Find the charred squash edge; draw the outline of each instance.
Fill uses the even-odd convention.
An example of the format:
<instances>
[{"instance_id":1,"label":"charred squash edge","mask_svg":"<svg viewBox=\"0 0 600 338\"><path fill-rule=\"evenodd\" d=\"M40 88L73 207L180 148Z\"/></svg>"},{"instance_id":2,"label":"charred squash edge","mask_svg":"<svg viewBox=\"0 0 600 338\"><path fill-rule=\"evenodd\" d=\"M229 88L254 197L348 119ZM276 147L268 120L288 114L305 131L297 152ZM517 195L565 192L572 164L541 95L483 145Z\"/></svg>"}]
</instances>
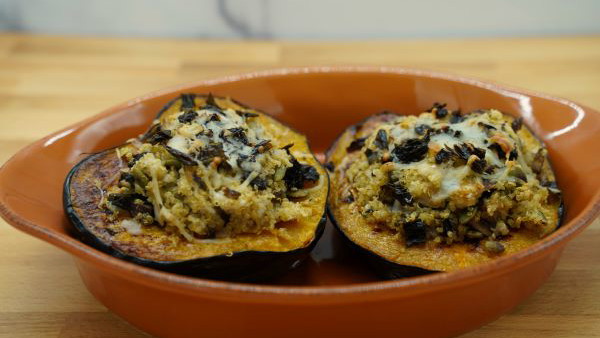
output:
<instances>
[{"instance_id":1,"label":"charred squash edge","mask_svg":"<svg viewBox=\"0 0 600 338\"><path fill-rule=\"evenodd\" d=\"M82 241L114 257L140 265L168 272L205 278L225 280L233 280L245 282L262 281L277 277L300 264L310 253L322 235L326 224L327 202L329 195L329 179L328 172L318 160L310 148L309 140L306 140L308 149L315 160L322 170L323 176L327 181L327 190L323 213L315 229L313 238L306 246L283 252L265 251L239 251L230 255L224 254L178 261L156 261L123 253L96 237L86 226L72 206L70 187L72 178L83 164L96 159L115 148L109 148L86 157L74 166L69 172L63 186L63 205L65 213ZM304 135L264 112L250 107L237 101L229 99L244 108L252 109L266 115L285 127L299 134ZM167 103L154 118L157 119L179 100L180 95ZM205 94L192 94L194 98L199 97L209 97Z\"/></svg>"},{"instance_id":2,"label":"charred squash edge","mask_svg":"<svg viewBox=\"0 0 600 338\"><path fill-rule=\"evenodd\" d=\"M327 215L331 222L343 239L344 243L354 251L363 256L365 260L376 274L385 279L395 279L443 272L445 271L431 270L416 266L400 264L389 260L381 256L369 249L360 245L352 240L344 231L335 217L329 201L330 194L329 193L326 209ZM383 111L378 113L368 116L343 130L325 152L325 163L329 163L329 160L332 154L339 145L343 136L349 131L354 135L358 132L363 125L373 119L384 115L401 116L405 115L387 111ZM562 225L565 211L564 200L562 197L561 202L558 208L558 222L556 230ZM531 134L542 144L541 139L534 133L530 130ZM550 168L553 168L551 163L550 156L547 157ZM328 170L328 174L334 174Z\"/></svg>"}]
</instances>

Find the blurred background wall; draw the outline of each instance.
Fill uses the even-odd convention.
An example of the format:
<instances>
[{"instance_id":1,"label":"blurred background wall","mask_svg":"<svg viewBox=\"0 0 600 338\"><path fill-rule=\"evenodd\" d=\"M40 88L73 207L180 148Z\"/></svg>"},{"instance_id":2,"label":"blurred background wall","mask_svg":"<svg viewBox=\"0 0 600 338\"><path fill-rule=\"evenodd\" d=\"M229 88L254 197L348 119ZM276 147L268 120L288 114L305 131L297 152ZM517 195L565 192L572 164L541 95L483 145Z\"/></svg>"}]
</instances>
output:
<instances>
[{"instance_id":1,"label":"blurred background wall","mask_svg":"<svg viewBox=\"0 0 600 338\"><path fill-rule=\"evenodd\" d=\"M0 30L52 34L153 37L290 39L372 39L443 37L524 36L587 34L600 33L600 0L453 0L424 0L420 1L368 0L355 1L347 0L168 0L0 0Z\"/></svg>"}]
</instances>

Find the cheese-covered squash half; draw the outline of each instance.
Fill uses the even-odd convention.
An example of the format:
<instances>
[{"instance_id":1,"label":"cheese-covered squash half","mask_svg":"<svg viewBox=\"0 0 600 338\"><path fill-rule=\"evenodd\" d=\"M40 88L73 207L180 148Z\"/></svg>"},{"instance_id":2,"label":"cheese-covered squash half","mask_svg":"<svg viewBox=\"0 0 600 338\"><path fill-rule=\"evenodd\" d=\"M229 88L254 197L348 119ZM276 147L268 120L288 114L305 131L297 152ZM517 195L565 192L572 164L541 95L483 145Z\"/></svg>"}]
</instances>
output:
<instances>
[{"instance_id":1,"label":"cheese-covered squash half","mask_svg":"<svg viewBox=\"0 0 600 338\"><path fill-rule=\"evenodd\" d=\"M329 198L330 215L341 232L354 245L368 253L385 277L398 277L435 271L451 271L480 264L524 249L555 230L560 223L562 211L562 199L548 160L546 148L523 124L521 119L515 119L496 110L479 110L466 114L451 112L442 104L436 104L428 111L418 116L403 116L390 113L378 114L346 130L329 151L327 168L331 169L332 192Z\"/></svg>"},{"instance_id":2,"label":"cheese-covered squash half","mask_svg":"<svg viewBox=\"0 0 600 338\"><path fill-rule=\"evenodd\" d=\"M267 115L244 106L230 99L208 95L183 94L165 107L145 134L122 145L93 155L80 162L69 174L65 184L64 202L66 213L84 240L114 255L143 265L174 272L212 278L242 280L266 279L280 274L299 263L310 251L323 231L325 205L328 192L328 175L311 153L305 137Z\"/></svg>"}]
</instances>

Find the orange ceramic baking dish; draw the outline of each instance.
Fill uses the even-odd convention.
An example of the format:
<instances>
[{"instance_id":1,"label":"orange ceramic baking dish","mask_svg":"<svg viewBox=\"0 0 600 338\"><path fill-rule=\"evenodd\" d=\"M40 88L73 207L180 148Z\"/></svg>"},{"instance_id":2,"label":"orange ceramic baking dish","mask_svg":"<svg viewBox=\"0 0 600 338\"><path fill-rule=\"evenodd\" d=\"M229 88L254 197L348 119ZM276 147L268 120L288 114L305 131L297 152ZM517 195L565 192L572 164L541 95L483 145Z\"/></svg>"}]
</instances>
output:
<instances>
[{"instance_id":1,"label":"orange ceramic baking dish","mask_svg":"<svg viewBox=\"0 0 600 338\"><path fill-rule=\"evenodd\" d=\"M210 80L161 91L137 98L41 139L22 150L4 164L0 172L0 213L15 227L64 249L73 255L85 285L100 302L135 326L154 335L169 337L225 336L300 337L338 334L347 337L386 335L410 337L449 337L479 327L508 311L537 289L551 274L567 242L593 220L600 208L600 156L596 156L600 137L600 113L566 100L460 77L408 69L375 67L320 67L276 70ZM143 132L162 105L183 92L212 93L233 98L267 112L307 135L315 152L322 153L343 129L371 114L386 109L408 114L419 113L436 101L467 111L479 108L495 108L522 118L547 145L564 199L566 212L563 225L556 232L524 251L479 266L458 271L390 281L378 281L360 264L360 259L338 244L338 239L330 227L307 263L281 280L268 285L244 284L199 279L157 271L120 260L87 246L75 238L62 209L62 186L66 173L87 153L114 146Z\"/></svg>"}]
</instances>

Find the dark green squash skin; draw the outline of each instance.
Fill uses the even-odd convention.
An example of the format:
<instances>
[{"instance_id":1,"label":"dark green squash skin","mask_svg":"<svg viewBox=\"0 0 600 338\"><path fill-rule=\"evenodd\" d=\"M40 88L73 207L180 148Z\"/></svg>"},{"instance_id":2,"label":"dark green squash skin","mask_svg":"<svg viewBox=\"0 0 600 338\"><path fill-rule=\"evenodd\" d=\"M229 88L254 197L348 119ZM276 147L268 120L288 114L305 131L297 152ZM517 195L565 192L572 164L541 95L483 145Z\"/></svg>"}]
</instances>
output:
<instances>
[{"instance_id":1,"label":"dark green squash skin","mask_svg":"<svg viewBox=\"0 0 600 338\"><path fill-rule=\"evenodd\" d=\"M391 261L356 243L343 231L332 210L328 201L326 211L329 219L343 239L344 244L362 257L373 272L383 279L390 280L424 275L443 272L443 271L430 270L415 266L399 264ZM348 127L339 134L325 153L327 162L338 145L340 140L345 133L349 131L356 133L368 120L385 115L400 115L395 113L384 111L365 118L355 124ZM558 211L558 221L557 230L562 224L565 210L564 203L562 199ZM538 136L532 133L536 138ZM330 175L329 169L326 169Z\"/></svg>"},{"instance_id":2,"label":"dark green squash skin","mask_svg":"<svg viewBox=\"0 0 600 338\"><path fill-rule=\"evenodd\" d=\"M370 250L359 245L350 239L341 228L336 220L330 207L328 205L327 210L328 216L334 226L343 239L345 245L364 259L373 272L383 279L389 280L435 273L440 271L433 271L413 266L401 265L390 261L378 255Z\"/></svg>"},{"instance_id":3,"label":"dark green squash skin","mask_svg":"<svg viewBox=\"0 0 600 338\"><path fill-rule=\"evenodd\" d=\"M150 268L173 273L211 279L244 282L250 282L267 281L280 276L301 264L309 255L324 232L326 221L326 207L316 227L314 236L311 242L306 246L285 252L259 251L247 251L235 252L229 256L225 254L180 261L156 261L127 254L111 246L94 235L86 226L72 206L70 189L71 181L74 175L85 162L92 160L115 148L111 148L89 156L81 161L70 170L63 185L63 205L65 213L76 231L77 236L85 243L114 257ZM165 105L158 114L157 118L171 107L179 98L179 96ZM323 170L327 184L327 198L329 193L329 179L327 170ZM236 101L236 104L247 107Z\"/></svg>"}]
</instances>

